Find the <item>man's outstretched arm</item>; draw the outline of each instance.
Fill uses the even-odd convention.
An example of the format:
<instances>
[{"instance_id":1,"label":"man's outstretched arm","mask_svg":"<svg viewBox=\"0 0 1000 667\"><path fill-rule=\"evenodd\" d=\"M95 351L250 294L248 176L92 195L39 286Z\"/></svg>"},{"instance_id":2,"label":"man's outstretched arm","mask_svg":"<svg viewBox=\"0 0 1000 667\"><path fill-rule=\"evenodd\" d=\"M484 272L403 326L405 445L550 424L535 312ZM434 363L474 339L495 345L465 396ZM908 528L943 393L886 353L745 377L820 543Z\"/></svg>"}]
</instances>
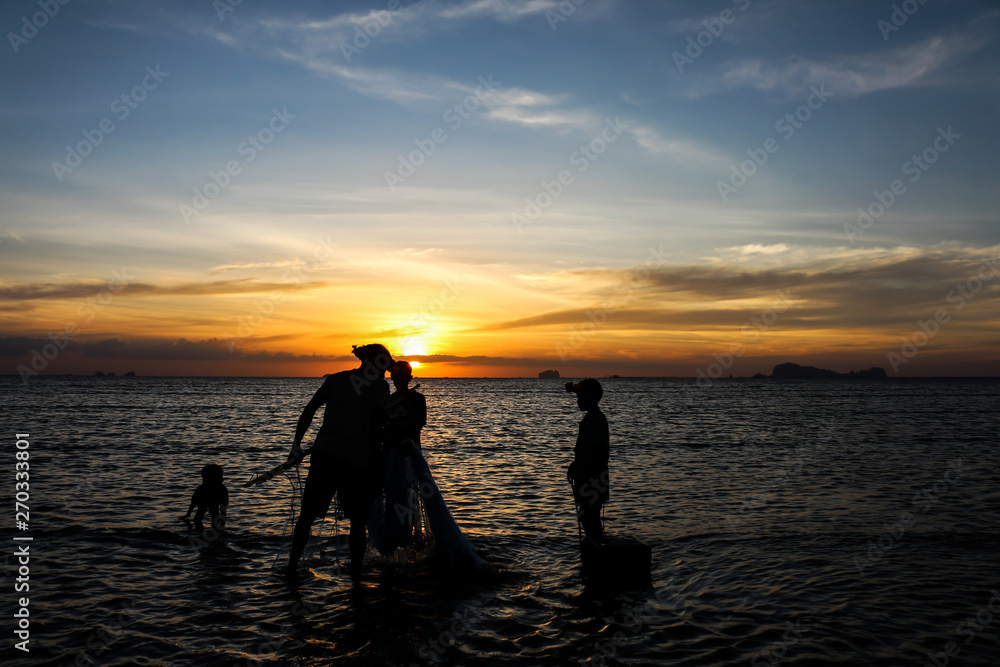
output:
<instances>
[{"instance_id":1,"label":"man's outstretched arm","mask_svg":"<svg viewBox=\"0 0 1000 667\"><path fill-rule=\"evenodd\" d=\"M301 446L301 442L309 428L316 411L326 401L324 387L321 386L314 395L304 409L298 420L296 430L295 436L291 450L289 454L289 462L296 460L301 460L303 453Z\"/></svg>"}]
</instances>

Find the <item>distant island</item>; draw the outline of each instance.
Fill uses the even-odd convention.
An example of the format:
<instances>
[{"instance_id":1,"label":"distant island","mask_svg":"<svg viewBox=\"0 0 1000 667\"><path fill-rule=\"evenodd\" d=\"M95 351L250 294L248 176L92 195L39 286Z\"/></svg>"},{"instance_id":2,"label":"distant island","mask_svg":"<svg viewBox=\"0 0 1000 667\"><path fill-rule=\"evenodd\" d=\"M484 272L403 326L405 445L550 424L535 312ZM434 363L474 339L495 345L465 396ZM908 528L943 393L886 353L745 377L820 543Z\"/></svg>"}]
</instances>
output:
<instances>
[{"instance_id":1,"label":"distant island","mask_svg":"<svg viewBox=\"0 0 1000 667\"><path fill-rule=\"evenodd\" d=\"M867 370L851 371L845 374L826 369L822 369L810 366L802 366L796 363L786 362L775 366L770 377L759 373L753 377L758 378L785 379L874 379L879 380L887 378L887 373L883 368L873 367Z\"/></svg>"},{"instance_id":2,"label":"distant island","mask_svg":"<svg viewBox=\"0 0 1000 667\"><path fill-rule=\"evenodd\" d=\"M546 370L538 373L538 379L560 379L560 373L556 370Z\"/></svg>"}]
</instances>

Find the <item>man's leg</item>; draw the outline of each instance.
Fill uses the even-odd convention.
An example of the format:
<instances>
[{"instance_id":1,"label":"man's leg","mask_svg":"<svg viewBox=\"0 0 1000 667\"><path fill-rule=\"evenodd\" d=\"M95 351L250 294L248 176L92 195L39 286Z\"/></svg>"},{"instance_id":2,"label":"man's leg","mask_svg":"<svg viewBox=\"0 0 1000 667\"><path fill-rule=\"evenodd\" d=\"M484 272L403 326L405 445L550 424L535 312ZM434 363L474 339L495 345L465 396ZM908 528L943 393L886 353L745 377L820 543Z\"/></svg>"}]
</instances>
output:
<instances>
[{"instance_id":1,"label":"man's leg","mask_svg":"<svg viewBox=\"0 0 1000 667\"><path fill-rule=\"evenodd\" d=\"M322 455L322 453L317 452L312 454L301 501L300 513L293 530L288 567L288 576L294 576L300 559L303 553L310 534L312 524L317 517L325 515L336 489L336 484L330 479L329 458Z\"/></svg>"},{"instance_id":2,"label":"man's leg","mask_svg":"<svg viewBox=\"0 0 1000 667\"><path fill-rule=\"evenodd\" d=\"M367 545L366 520L360 520L352 519L351 521L349 542L351 555L351 573L352 579L358 579L361 574L364 557L366 551Z\"/></svg>"},{"instance_id":3,"label":"man's leg","mask_svg":"<svg viewBox=\"0 0 1000 667\"><path fill-rule=\"evenodd\" d=\"M350 570L352 579L356 581L360 578L367 545L367 524L377 485L381 483L381 468L372 467L364 469L351 465L345 465L340 468L339 496L342 509L350 521L349 543L351 558Z\"/></svg>"},{"instance_id":4,"label":"man's leg","mask_svg":"<svg viewBox=\"0 0 1000 667\"><path fill-rule=\"evenodd\" d=\"M294 574L296 570L310 533L312 523L314 518L302 511L297 521L293 532L288 567L288 575Z\"/></svg>"}]
</instances>

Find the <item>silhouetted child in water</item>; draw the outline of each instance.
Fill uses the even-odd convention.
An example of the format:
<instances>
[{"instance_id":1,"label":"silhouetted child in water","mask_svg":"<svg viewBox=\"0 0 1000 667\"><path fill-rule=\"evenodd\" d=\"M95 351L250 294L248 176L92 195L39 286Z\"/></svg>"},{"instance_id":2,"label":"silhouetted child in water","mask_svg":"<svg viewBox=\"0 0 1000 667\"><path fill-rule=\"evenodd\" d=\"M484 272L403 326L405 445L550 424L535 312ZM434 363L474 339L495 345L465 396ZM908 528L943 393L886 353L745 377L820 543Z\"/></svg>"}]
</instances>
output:
<instances>
[{"instance_id":1,"label":"silhouetted child in water","mask_svg":"<svg viewBox=\"0 0 1000 667\"><path fill-rule=\"evenodd\" d=\"M192 496L191 503L183 519L187 521L192 512L197 508L194 518L194 528L199 531L203 530L202 520L207 511L211 517L213 526L220 530L224 529L226 512L229 500L228 490L223 483L223 468L216 464L207 464L201 470L202 484L196 488Z\"/></svg>"},{"instance_id":2,"label":"silhouetted child in water","mask_svg":"<svg viewBox=\"0 0 1000 667\"><path fill-rule=\"evenodd\" d=\"M609 468L610 442L608 421L598 405L603 395L603 388L596 379L588 378L578 383L570 382L566 384L567 391L576 393L579 410L587 412L580 424L579 432L574 450L575 459L569 467L567 475L572 486L579 509L578 517L587 537L595 541L602 541L605 537L600 513L609 496Z\"/></svg>"}]
</instances>

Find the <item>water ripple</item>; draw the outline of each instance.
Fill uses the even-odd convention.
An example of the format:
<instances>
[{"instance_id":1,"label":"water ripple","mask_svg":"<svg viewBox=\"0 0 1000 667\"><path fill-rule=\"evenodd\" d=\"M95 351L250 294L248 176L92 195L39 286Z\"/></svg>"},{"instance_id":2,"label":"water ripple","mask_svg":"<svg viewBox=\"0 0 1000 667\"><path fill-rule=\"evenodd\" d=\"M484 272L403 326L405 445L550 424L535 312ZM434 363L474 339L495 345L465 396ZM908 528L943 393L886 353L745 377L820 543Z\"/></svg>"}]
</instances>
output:
<instances>
[{"instance_id":1,"label":"water ripple","mask_svg":"<svg viewBox=\"0 0 1000 667\"><path fill-rule=\"evenodd\" d=\"M995 436L1000 383L993 381L909 381L878 383L720 381L703 388L689 381L605 379L604 409L613 428L612 495L606 518L611 532L633 534L654 547L652 587L629 591L602 590L581 581L574 510L565 477L580 415L560 383L531 380L421 380L431 412L424 436L426 456L453 513L477 547L504 572L496 584L451 581L424 561L399 563L371 555L366 580L355 588L338 565L346 562L346 525L329 520L319 526L307 561L313 574L294 589L275 576L287 551L292 484L282 478L246 491L241 482L285 457L299 412L320 381L311 379L49 378L28 384L0 379L5 420L14 431L31 433L32 553L32 655L10 664L219 665L274 664L624 664L726 665L751 662L811 665L923 664L950 641L959 642L961 665L994 665L1000 652L1000 617L968 639L959 625L987 607L1000 582L1000 465ZM232 499L227 534L201 540L180 521L202 465L212 460L224 465ZM8 556L4 575L15 576Z\"/></svg>"}]
</instances>

